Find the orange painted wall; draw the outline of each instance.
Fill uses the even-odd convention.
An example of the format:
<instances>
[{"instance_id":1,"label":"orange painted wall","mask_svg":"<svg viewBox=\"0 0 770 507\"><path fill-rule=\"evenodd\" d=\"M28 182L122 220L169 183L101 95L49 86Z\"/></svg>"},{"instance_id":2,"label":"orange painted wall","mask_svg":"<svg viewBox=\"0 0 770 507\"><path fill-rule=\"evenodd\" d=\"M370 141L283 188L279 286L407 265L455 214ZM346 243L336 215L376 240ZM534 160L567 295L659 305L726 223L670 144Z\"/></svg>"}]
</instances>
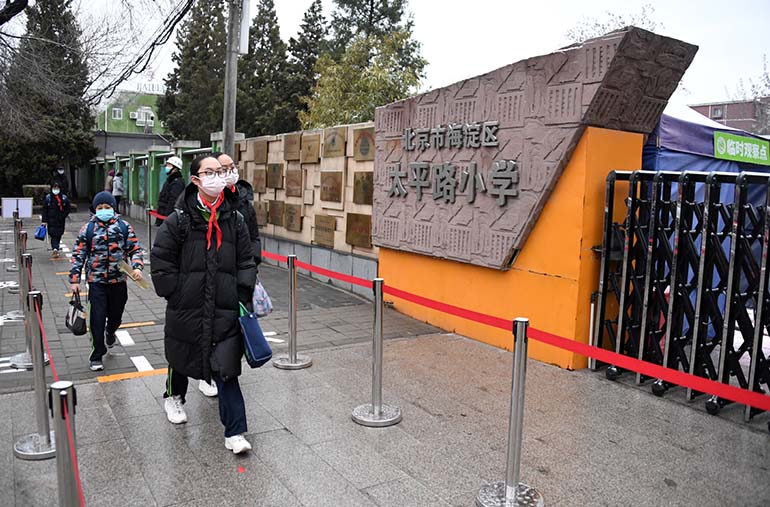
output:
<instances>
[{"instance_id":1,"label":"orange painted wall","mask_svg":"<svg viewBox=\"0 0 770 507\"><path fill-rule=\"evenodd\" d=\"M589 127L585 131L566 168L511 270L499 271L467 264L384 248L379 249L379 274L388 285L447 303L504 318L528 317L533 327L572 339L588 343L590 294L598 288L599 259L591 250L592 246L601 244L602 226L606 175L612 170L640 169L643 135ZM510 350L513 346L511 333L425 308L387 295L399 311L447 330ZM541 361L572 369L585 368L586 358L530 340L529 356Z\"/></svg>"}]
</instances>

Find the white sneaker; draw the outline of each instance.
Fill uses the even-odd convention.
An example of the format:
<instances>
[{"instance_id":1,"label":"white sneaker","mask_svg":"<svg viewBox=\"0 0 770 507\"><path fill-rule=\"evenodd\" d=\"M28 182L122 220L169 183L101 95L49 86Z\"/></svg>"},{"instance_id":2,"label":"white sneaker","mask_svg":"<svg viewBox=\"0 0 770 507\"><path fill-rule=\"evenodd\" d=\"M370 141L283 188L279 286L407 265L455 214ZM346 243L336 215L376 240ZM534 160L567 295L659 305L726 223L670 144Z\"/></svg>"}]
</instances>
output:
<instances>
[{"instance_id":1,"label":"white sneaker","mask_svg":"<svg viewBox=\"0 0 770 507\"><path fill-rule=\"evenodd\" d=\"M231 450L235 454L239 454L252 449L251 444L247 441L243 435L238 435L234 436L225 438L225 445L226 449Z\"/></svg>"},{"instance_id":2,"label":"white sneaker","mask_svg":"<svg viewBox=\"0 0 770 507\"><path fill-rule=\"evenodd\" d=\"M208 397L216 397L218 394L218 390L215 383L210 384L200 379L198 387L201 393Z\"/></svg>"},{"instance_id":3,"label":"white sneaker","mask_svg":"<svg viewBox=\"0 0 770 507\"><path fill-rule=\"evenodd\" d=\"M187 422L187 416L183 407L181 396L177 395L165 399L164 407L169 421L173 424L181 424Z\"/></svg>"}]
</instances>

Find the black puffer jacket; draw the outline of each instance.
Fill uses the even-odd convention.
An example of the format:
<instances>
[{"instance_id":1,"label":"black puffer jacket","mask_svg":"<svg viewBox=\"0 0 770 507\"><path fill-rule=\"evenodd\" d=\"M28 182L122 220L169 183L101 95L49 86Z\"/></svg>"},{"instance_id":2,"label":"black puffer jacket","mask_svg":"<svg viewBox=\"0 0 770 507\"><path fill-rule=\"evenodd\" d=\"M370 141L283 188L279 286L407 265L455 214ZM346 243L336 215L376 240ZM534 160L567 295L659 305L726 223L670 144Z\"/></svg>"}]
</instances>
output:
<instances>
[{"instance_id":1,"label":"black puffer jacket","mask_svg":"<svg viewBox=\"0 0 770 507\"><path fill-rule=\"evenodd\" d=\"M253 206L254 195L253 188L246 180L239 180L236 184L239 194L238 211L244 216L249 230L249 234L255 248L255 261L258 266L261 262L261 242L257 220L256 212Z\"/></svg>"},{"instance_id":2,"label":"black puffer jacket","mask_svg":"<svg viewBox=\"0 0 770 507\"><path fill-rule=\"evenodd\" d=\"M175 204L179 196L185 191L185 185L181 174L177 170L170 174L164 184L158 197L158 214L165 216L169 216L174 210ZM160 225L164 219L156 219L156 225Z\"/></svg>"},{"instance_id":3,"label":"black puffer jacket","mask_svg":"<svg viewBox=\"0 0 770 507\"><path fill-rule=\"evenodd\" d=\"M234 193L225 190L226 199L219 209L219 224L222 231L222 245L216 250L216 233L212 233L212 247L207 249L207 224L198 208L197 187L190 183L178 201L179 211L173 212L160 228L151 252L151 274L156 293L167 300L165 329L165 353L170 367L184 376L210 381L212 369L217 372L226 380L240 375L243 347L238 320L239 316L239 301L249 308L256 277L253 248L245 221L236 210L238 199Z\"/></svg>"}]
</instances>

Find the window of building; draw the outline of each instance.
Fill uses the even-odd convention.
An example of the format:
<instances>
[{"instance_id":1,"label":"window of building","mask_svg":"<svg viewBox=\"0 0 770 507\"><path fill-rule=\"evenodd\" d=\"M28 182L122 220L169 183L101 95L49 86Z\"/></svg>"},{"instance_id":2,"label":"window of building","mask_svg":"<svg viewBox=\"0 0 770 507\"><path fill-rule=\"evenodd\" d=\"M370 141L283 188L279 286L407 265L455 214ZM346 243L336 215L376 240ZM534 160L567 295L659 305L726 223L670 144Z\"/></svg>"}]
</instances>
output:
<instances>
[{"instance_id":1,"label":"window of building","mask_svg":"<svg viewBox=\"0 0 770 507\"><path fill-rule=\"evenodd\" d=\"M714 119L719 119L723 118L723 111L722 107L713 107L711 113L711 117Z\"/></svg>"},{"instance_id":2,"label":"window of building","mask_svg":"<svg viewBox=\"0 0 770 507\"><path fill-rule=\"evenodd\" d=\"M122 108L112 108L112 119L115 120L122 120L123 118L123 112Z\"/></svg>"}]
</instances>

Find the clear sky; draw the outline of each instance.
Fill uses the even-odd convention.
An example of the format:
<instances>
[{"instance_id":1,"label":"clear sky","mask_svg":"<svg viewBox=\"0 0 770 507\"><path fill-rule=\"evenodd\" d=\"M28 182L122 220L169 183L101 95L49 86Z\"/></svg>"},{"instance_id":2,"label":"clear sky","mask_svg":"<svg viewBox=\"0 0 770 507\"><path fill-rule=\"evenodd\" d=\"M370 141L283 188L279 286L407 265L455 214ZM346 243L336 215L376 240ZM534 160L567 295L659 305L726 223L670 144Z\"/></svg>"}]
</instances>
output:
<instances>
[{"instance_id":1,"label":"clear sky","mask_svg":"<svg viewBox=\"0 0 770 507\"><path fill-rule=\"evenodd\" d=\"M756 78L762 72L763 54L770 56L770 0L703 0L697 1L663 0L526 0L410 0L408 8L414 19L414 36L422 45L423 56L428 60L427 76L422 89L438 88L532 56L549 53L568 44L566 32L582 19L605 18L608 11L623 15L639 13L643 5L650 4L654 10L652 17L658 24L657 33L677 38L699 46L699 51L683 79L684 88L677 91L674 98L677 102L695 103L717 101L732 98L740 78ZM287 40L297 33L304 12L313 0L275 0L282 39ZM174 48L171 42L161 53L156 63L155 79L163 78L171 67L170 56ZM324 8L327 18L332 8L332 0L324 0Z\"/></svg>"}]
</instances>

